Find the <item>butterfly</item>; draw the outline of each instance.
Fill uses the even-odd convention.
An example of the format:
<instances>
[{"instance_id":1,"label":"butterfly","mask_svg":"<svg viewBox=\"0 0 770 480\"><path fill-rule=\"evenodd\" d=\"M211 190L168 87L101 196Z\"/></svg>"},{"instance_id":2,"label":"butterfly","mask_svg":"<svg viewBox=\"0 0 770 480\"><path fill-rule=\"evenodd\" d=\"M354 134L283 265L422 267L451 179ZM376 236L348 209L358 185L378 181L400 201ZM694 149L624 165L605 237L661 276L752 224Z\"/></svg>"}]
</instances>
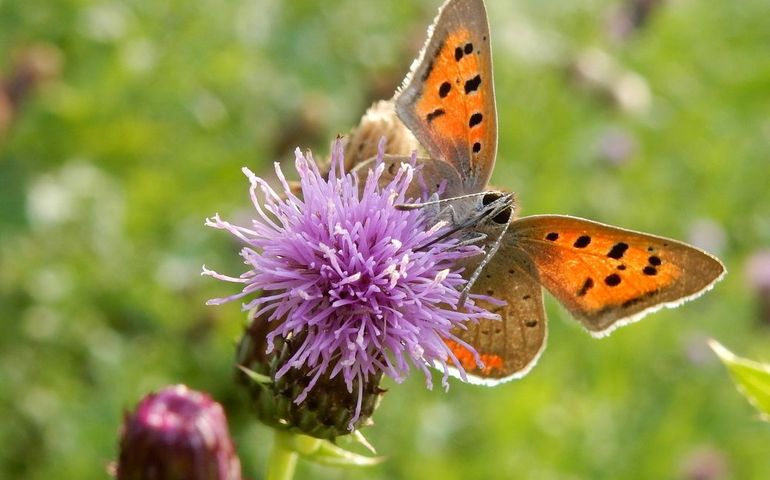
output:
<instances>
[{"instance_id":1,"label":"butterfly","mask_svg":"<svg viewBox=\"0 0 770 480\"><path fill-rule=\"evenodd\" d=\"M417 158L426 187L433 192L441 191L442 200L413 205L419 207L441 203L449 206L449 221L460 233L481 239L487 257L465 271L472 272L468 282L470 293L501 299L504 305L477 299L482 306L499 315L501 320L484 320L453 332L477 352L484 365L479 365L471 351L457 341L446 341L472 383L492 385L523 376L535 365L546 344L546 319L542 291L544 286L593 336L601 336L663 307L674 307L709 290L726 272L720 260L694 247L677 241L565 215L540 215L517 218L512 194L488 189L497 151L497 117L494 93L489 27L483 0L447 0L440 9L424 47L391 103L395 113L426 151L429 158ZM405 155L386 156L385 183L395 174ZM368 161L355 168L367 168Z\"/></svg>"}]
</instances>

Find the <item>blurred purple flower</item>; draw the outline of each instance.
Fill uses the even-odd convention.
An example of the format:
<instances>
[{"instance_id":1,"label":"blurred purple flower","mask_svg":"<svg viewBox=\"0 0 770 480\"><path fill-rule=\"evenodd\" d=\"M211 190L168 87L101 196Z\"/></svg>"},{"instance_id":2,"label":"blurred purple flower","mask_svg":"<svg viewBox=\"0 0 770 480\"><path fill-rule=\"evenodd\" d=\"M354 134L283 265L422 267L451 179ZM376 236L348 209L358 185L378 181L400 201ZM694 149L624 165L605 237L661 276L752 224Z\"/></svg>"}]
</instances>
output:
<instances>
[{"instance_id":1,"label":"blurred purple flower","mask_svg":"<svg viewBox=\"0 0 770 480\"><path fill-rule=\"evenodd\" d=\"M761 250L751 255L747 261L745 268L745 274L750 290L757 299L759 306L759 316L761 321L767 324L770 323L770 250Z\"/></svg>"},{"instance_id":2,"label":"blurred purple flower","mask_svg":"<svg viewBox=\"0 0 770 480\"><path fill-rule=\"evenodd\" d=\"M601 159L614 166L621 166L627 164L636 153L638 147L636 139L627 131L617 128L611 128L604 132L599 140L598 150Z\"/></svg>"},{"instance_id":3,"label":"blurred purple flower","mask_svg":"<svg viewBox=\"0 0 770 480\"><path fill-rule=\"evenodd\" d=\"M374 170L370 171L361 191L358 176L343 172L343 147L338 141L333 148L330 173L327 181L311 157L296 151L296 168L300 177L302 199L294 195L277 163L276 172L284 191L279 195L264 180L243 168L251 183L251 199L257 214L249 228L232 225L216 216L205 224L228 231L248 245L240 253L250 270L235 279L204 268L202 273L219 279L244 284L242 292L225 298L210 300L208 304L219 304L262 291L262 295L243 305L244 310L255 309L254 317L265 316L277 325L267 336L267 354L273 350L275 338L302 337L302 343L274 375L279 379L291 369L306 367L312 380L294 401L299 405L323 374L331 378L341 374L350 393L356 384L358 401L351 425L357 420L361 404L361 390L368 378L382 372L399 382L407 376L411 364L425 373L427 387L432 387L428 365L443 367L445 387L450 367L464 377L464 369L443 340L450 339L476 352L450 331L478 318L497 318L471 301L458 310L459 292L465 282L454 262L482 252L477 246L460 246L455 239L438 239L443 231L442 224L428 225L422 209L402 210L395 207L408 201L405 195L416 169L404 162L393 179L384 189L378 185L384 171L381 149ZM257 189L262 191L263 201L258 198Z\"/></svg>"},{"instance_id":4,"label":"blurred purple flower","mask_svg":"<svg viewBox=\"0 0 770 480\"><path fill-rule=\"evenodd\" d=\"M770 292L770 250L764 250L753 253L749 258L746 264L745 271L746 279L753 291L766 291Z\"/></svg>"},{"instance_id":5,"label":"blurred purple flower","mask_svg":"<svg viewBox=\"0 0 770 480\"><path fill-rule=\"evenodd\" d=\"M221 406L204 393L191 390L182 384L165 388L157 393L148 395L138 404L135 411L125 416L120 439L120 449L117 473L117 480L138 480L143 479L166 480L241 480L240 463L228 430L225 414Z\"/></svg>"},{"instance_id":6,"label":"blurred purple flower","mask_svg":"<svg viewBox=\"0 0 770 480\"><path fill-rule=\"evenodd\" d=\"M690 224L688 234L688 240L692 245L717 255L721 254L724 251L727 244L728 238L723 226L716 220L709 218L697 218Z\"/></svg>"},{"instance_id":7,"label":"blurred purple flower","mask_svg":"<svg viewBox=\"0 0 770 480\"><path fill-rule=\"evenodd\" d=\"M680 470L682 480L716 480L728 478L733 478L732 472L729 466L725 452L711 445L701 445L694 448L682 459Z\"/></svg>"},{"instance_id":8,"label":"blurred purple flower","mask_svg":"<svg viewBox=\"0 0 770 480\"><path fill-rule=\"evenodd\" d=\"M663 6L664 0L626 0L622 6L616 7L609 18L608 27L609 32L612 38L617 41L626 40L633 34L638 32L647 26L651 17L659 8Z\"/></svg>"}]
</instances>

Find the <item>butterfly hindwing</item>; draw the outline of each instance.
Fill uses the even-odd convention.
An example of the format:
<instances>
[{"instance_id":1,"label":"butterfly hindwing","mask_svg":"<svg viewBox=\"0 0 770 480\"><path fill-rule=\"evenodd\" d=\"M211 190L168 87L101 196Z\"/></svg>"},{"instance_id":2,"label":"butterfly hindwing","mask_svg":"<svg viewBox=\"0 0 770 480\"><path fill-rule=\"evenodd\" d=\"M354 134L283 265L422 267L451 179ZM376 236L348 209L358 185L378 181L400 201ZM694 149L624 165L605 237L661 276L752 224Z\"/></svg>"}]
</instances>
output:
<instances>
[{"instance_id":1,"label":"butterfly hindwing","mask_svg":"<svg viewBox=\"0 0 770 480\"><path fill-rule=\"evenodd\" d=\"M541 283L593 334L602 335L621 325L628 323L664 306L672 307L697 296L712 286L724 274L724 267L716 258L696 248L674 240L636 232L574 217L554 215L540 215L521 218L512 222L504 243L514 245L529 256L536 265ZM509 264L516 261L502 257L494 260Z\"/></svg>"},{"instance_id":2,"label":"butterfly hindwing","mask_svg":"<svg viewBox=\"0 0 770 480\"><path fill-rule=\"evenodd\" d=\"M483 0L449 0L443 6L429 34L428 42L395 97L397 114L427 151L431 157L445 161L454 166L462 178L466 194L484 190L493 170L497 146L497 123L493 84L489 29Z\"/></svg>"},{"instance_id":3,"label":"butterfly hindwing","mask_svg":"<svg viewBox=\"0 0 770 480\"><path fill-rule=\"evenodd\" d=\"M448 342L455 354L461 361L472 382L491 385L524 376L536 362L546 344L546 320L542 297L542 288L537 278L537 271L526 255L512 247L505 246L497 253L516 260L512 262L495 261L486 265L483 272L472 288L472 293L492 297L504 301L506 305L498 305L482 300L476 300L477 304L501 316L500 320L482 320L477 323L467 323L467 330L456 329L453 333L472 346L479 354L484 364L483 368L478 367L469 351L456 342Z\"/></svg>"}]
</instances>

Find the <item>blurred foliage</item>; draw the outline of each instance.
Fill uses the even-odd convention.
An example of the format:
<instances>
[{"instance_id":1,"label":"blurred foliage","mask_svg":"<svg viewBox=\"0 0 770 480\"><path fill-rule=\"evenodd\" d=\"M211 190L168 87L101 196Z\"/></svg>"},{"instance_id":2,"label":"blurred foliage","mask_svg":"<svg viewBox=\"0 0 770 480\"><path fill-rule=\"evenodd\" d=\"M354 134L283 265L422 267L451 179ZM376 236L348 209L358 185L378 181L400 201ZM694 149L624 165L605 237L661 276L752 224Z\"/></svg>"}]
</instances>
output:
<instances>
[{"instance_id":1,"label":"blurred foliage","mask_svg":"<svg viewBox=\"0 0 770 480\"><path fill-rule=\"evenodd\" d=\"M236 306L204 308L205 299L233 293L229 287L198 276L202 263L226 272L240 272L235 245L223 234L203 228L203 219L217 211L232 219L248 216L247 185L241 165L268 173L274 160L291 161L294 146L326 154L330 139L352 127L372 100L391 96L418 50L440 0L412 2L300 1L0 0L0 78L26 80L23 98L0 101L0 429L0 478L97 479L115 455L116 435L122 412L148 391L179 381L209 392L227 408L246 474L258 479L264 469L271 432L255 424L232 380L233 345L245 317ZM301 463L300 478L770 478L769 431L735 393L704 340L714 335L754 358L768 357L770 331L759 321L757 292L742 274L745 258L770 243L770 54L770 4L765 0L730 2L603 0L547 2L489 0L501 140L494 184L517 192L524 213L566 213L695 242L723 258L731 274L705 297L672 311L664 311L599 341L591 339L550 299L550 346L537 368L523 380L492 389L453 383L450 392L426 391L419 377L391 387L366 436L389 460L368 470L343 471ZM28 55L45 68L36 77L17 76Z\"/></svg>"},{"instance_id":2,"label":"blurred foliage","mask_svg":"<svg viewBox=\"0 0 770 480\"><path fill-rule=\"evenodd\" d=\"M710 340L710 346L726 366L738 389L760 413L762 419L766 421L770 420L770 364L765 364L737 356L716 341Z\"/></svg>"}]
</instances>

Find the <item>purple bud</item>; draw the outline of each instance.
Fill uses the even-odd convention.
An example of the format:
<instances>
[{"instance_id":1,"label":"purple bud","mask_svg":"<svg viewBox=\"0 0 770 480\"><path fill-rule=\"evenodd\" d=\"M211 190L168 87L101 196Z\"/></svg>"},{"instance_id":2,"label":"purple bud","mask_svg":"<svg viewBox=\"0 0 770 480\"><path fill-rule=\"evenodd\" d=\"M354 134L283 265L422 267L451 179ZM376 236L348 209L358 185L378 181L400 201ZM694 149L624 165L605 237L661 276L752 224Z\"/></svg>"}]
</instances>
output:
<instances>
[{"instance_id":1,"label":"purple bud","mask_svg":"<svg viewBox=\"0 0 770 480\"><path fill-rule=\"evenodd\" d=\"M117 480L240 480L240 463L228 430L225 414L221 406L206 394L191 390L183 385L167 387L156 394L149 394L139 403L134 412L126 414L121 432L119 460L117 468Z\"/></svg>"}]
</instances>

